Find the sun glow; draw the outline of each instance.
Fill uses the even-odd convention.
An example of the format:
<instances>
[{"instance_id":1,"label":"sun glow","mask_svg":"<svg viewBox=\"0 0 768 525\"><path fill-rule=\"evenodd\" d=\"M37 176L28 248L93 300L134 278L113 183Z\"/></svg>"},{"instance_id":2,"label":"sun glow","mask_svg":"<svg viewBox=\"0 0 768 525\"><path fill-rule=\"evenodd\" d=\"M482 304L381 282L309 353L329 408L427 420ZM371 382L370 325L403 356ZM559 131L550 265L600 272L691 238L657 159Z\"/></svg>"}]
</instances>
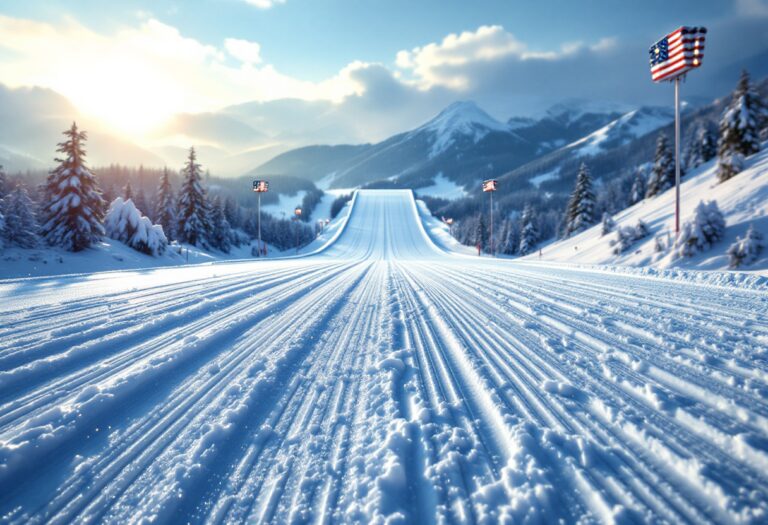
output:
<instances>
[{"instance_id":1,"label":"sun glow","mask_svg":"<svg viewBox=\"0 0 768 525\"><path fill-rule=\"evenodd\" d=\"M62 87L62 92L85 114L98 118L117 130L126 133L144 133L166 120L175 112L181 109L180 103L184 96L174 96L175 87L168 84L146 65L138 61L124 59L102 64L97 75L93 76L84 82L73 79L72 86Z\"/></svg>"}]
</instances>

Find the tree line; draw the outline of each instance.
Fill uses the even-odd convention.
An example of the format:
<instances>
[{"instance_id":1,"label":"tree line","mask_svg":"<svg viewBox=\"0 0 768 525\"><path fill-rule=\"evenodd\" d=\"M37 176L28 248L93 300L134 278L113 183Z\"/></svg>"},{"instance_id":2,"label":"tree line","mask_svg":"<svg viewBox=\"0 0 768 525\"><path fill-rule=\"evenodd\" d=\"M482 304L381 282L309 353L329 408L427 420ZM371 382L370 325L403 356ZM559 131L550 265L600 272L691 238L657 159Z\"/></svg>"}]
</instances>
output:
<instances>
[{"instance_id":1,"label":"tree line","mask_svg":"<svg viewBox=\"0 0 768 525\"><path fill-rule=\"evenodd\" d=\"M242 206L231 196L211 195L205 181L208 177L197 160L196 151L192 147L180 174L179 189L174 190L172 172L166 168L160 171L139 169L139 189L135 192L129 179L119 193L110 185L105 191L100 187L99 178L86 164L86 148L87 134L74 124L63 133L64 139L57 147L56 167L49 172L44 184L31 190L18 179L12 189L7 176L0 165L0 246L34 248L43 245L55 246L74 252L85 250L106 237L113 238L147 254L161 255L172 241L228 253L233 247L249 243L257 235L258 219L256 210ZM305 222L276 218L263 213L261 223L262 241L284 250L309 243L317 233ZM317 190L304 195L308 209L313 208L322 196ZM146 178L157 177L156 191L148 195L145 189ZM130 171L113 166L105 170L111 174Z\"/></svg>"}]
</instances>

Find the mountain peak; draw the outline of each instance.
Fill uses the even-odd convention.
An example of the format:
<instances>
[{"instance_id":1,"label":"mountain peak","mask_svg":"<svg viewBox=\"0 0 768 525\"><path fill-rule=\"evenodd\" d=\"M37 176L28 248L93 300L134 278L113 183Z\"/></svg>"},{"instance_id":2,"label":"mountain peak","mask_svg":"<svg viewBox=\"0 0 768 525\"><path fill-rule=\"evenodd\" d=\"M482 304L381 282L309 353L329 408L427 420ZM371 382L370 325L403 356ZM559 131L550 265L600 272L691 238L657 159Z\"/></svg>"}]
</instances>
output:
<instances>
[{"instance_id":1,"label":"mountain peak","mask_svg":"<svg viewBox=\"0 0 768 525\"><path fill-rule=\"evenodd\" d=\"M460 137L469 137L476 143L492 131L510 133L509 127L490 116L473 101L458 101L449 105L434 118L417 130L418 133L427 132L434 135L433 145L429 157L437 156L446 150Z\"/></svg>"},{"instance_id":2,"label":"mountain peak","mask_svg":"<svg viewBox=\"0 0 768 525\"><path fill-rule=\"evenodd\" d=\"M542 118L548 118L565 123L572 122L587 114L625 114L634 108L625 104L609 101L598 101L585 99L571 98L562 101L554 105L547 110Z\"/></svg>"}]
</instances>

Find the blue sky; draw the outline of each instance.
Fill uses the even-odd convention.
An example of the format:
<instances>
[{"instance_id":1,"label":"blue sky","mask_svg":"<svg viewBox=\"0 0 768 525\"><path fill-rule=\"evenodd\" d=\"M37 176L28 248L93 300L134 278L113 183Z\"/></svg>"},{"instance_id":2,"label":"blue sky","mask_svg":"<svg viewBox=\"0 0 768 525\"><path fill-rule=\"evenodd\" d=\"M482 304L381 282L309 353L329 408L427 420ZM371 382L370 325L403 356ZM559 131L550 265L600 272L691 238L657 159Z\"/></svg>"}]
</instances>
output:
<instances>
[{"instance_id":1,"label":"blue sky","mask_svg":"<svg viewBox=\"0 0 768 525\"><path fill-rule=\"evenodd\" d=\"M290 0L267 9L259 9L243 0L160 0L76 1L26 0L0 3L5 14L55 22L65 15L73 16L87 25L107 31L135 21L138 13L146 13L181 30L184 34L206 43L217 44L230 37L257 41L270 62L278 64L285 73L312 80L320 80L334 73L353 60L390 63L398 51L440 40L447 34L471 30L483 25L500 25L533 48L544 51L558 47L565 42L596 40L605 36L622 35L628 38L651 37L672 28L668 20L690 20L694 11L697 23L708 23L734 13L734 3L722 0L675 1L665 0L646 0L642 3L613 0L488 1L428 0Z\"/></svg>"},{"instance_id":2,"label":"blue sky","mask_svg":"<svg viewBox=\"0 0 768 525\"><path fill-rule=\"evenodd\" d=\"M320 116L335 115L322 125L328 142L375 140L416 125L455 100L474 100L498 119L538 113L567 97L606 100L633 105L666 102L667 92L649 82L646 50L655 40L681 24L710 26L705 67L690 78L685 94L714 97L734 82L732 70L768 49L768 0L647 0L642 3L616 0L467 1L447 0L196 0L140 0L104 1L0 0L0 81L12 87L42 85L66 96L80 110L130 133L147 133L176 114L218 111L229 106L255 102L263 113L264 128L290 112L307 128Z\"/></svg>"}]
</instances>

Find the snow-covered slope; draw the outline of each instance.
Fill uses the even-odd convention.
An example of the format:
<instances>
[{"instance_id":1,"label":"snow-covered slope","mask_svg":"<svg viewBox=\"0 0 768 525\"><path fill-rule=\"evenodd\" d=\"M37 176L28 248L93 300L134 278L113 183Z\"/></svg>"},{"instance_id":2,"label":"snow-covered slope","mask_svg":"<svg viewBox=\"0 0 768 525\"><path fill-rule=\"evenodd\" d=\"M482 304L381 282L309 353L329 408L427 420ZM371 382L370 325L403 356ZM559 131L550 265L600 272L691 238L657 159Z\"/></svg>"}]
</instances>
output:
<instances>
[{"instance_id":1,"label":"snow-covered slope","mask_svg":"<svg viewBox=\"0 0 768 525\"><path fill-rule=\"evenodd\" d=\"M764 291L708 286L561 267L541 266L448 253L433 243L409 191L360 192L335 243L312 257L0 282L0 521L7 523L554 523L760 523L768 511L768 421L765 313L768 299Z\"/></svg>"},{"instance_id":2,"label":"snow-covered slope","mask_svg":"<svg viewBox=\"0 0 768 525\"><path fill-rule=\"evenodd\" d=\"M626 144L632 140L647 134L668 124L673 121L674 117L673 111L668 108L656 107L645 107L629 112L585 137L566 146L573 149L580 155L585 156L590 155Z\"/></svg>"},{"instance_id":3,"label":"snow-covered slope","mask_svg":"<svg viewBox=\"0 0 768 525\"><path fill-rule=\"evenodd\" d=\"M690 258L674 258L670 251L655 252L656 236L667 246L674 236L674 188L654 198L646 199L614 216L617 227L636 225L640 219L649 227L650 235L639 241L623 254L615 255L610 242L616 238L615 232L602 237L600 224L569 239L558 241L543 247L542 256L543 260L592 264L615 264L635 266L649 266L657 268L690 268L712 270L722 270L728 267L727 249L737 236L743 236L751 223L768 238L768 143L763 143L763 151L747 159L746 169L735 177L723 183L718 183L716 175L716 159L686 175L681 186L681 223L689 219L700 201L716 200L726 219L726 233L724 238L707 251ZM742 270L768 273L768 247L758 261ZM534 260L539 258L537 253L523 259Z\"/></svg>"}]
</instances>

